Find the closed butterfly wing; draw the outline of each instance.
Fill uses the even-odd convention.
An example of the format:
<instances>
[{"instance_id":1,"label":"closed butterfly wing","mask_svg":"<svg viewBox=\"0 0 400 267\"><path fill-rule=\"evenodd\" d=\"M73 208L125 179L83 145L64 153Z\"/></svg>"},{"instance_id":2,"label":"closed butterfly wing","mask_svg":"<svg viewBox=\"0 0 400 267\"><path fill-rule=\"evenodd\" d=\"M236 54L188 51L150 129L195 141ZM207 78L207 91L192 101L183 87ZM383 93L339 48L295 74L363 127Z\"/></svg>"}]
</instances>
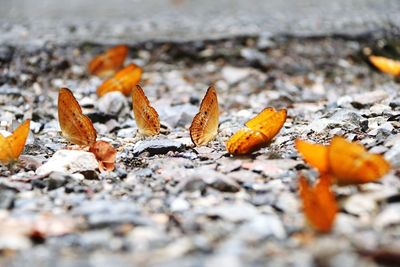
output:
<instances>
[{"instance_id":1,"label":"closed butterfly wing","mask_svg":"<svg viewBox=\"0 0 400 267\"><path fill-rule=\"evenodd\" d=\"M118 72L115 76L107 80L101 85L97 89L97 93L100 97L104 95L109 92L118 91L122 93L127 96L131 94L132 89L138 84L141 78L142 72L142 68L134 64L131 64L126 67Z\"/></svg>"},{"instance_id":2,"label":"closed butterfly wing","mask_svg":"<svg viewBox=\"0 0 400 267\"><path fill-rule=\"evenodd\" d=\"M305 162L306 162L316 169L322 174L328 173L329 169L328 154L328 147L324 145L318 144L314 144L304 141L300 139L296 139L295 144L295 146L298 151L302 156Z\"/></svg>"},{"instance_id":3,"label":"closed butterfly wing","mask_svg":"<svg viewBox=\"0 0 400 267\"><path fill-rule=\"evenodd\" d=\"M286 120L286 110L284 109L277 111L272 108L266 108L256 116L245 123L248 128L241 129L231 137L227 143L227 148L228 152L234 155L243 155L251 153L263 147L267 146L272 139L277 135Z\"/></svg>"},{"instance_id":4,"label":"closed butterfly wing","mask_svg":"<svg viewBox=\"0 0 400 267\"><path fill-rule=\"evenodd\" d=\"M5 138L0 134L0 161L4 164L8 164L17 161L19 157L24 149L27 138L29 134L30 128L30 120L26 120L26 121L17 127L15 131L11 135Z\"/></svg>"},{"instance_id":5,"label":"closed butterfly wing","mask_svg":"<svg viewBox=\"0 0 400 267\"><path fill-rule=\"evenodd\" d=\"M369 55L369 59L372 64L381 71L388 74L395 76L396 76L400 75L400 61L395 60L383 57L377 56L372 56L374 55L370 56Z\"/></svg>"},{"instance_id":6,"label":"closed butterfly wing","mask_svg":"<svg viewBox=\"0 0 400 267\"><path fill-rule=\"evenodd\" d=\"M150 136L157 135L160 131L160 122L158 114L154 108L150 104L150 103L143 90L138 84L132 91L132 99L133 111L134 115L138 128L139 133L145 136Z\"/></svg>"},{"instance_id":7,"label":"closed butterfly wing","mask_svg":"<svg viewBox=\"0 0 400 267\"><path fill-rule=\"evenodd\" d=\"M259 130L260 126L265 124L265 120L267 120L271 117L276 113L275 109L271 107L267 107L259 113L254 117L246 122L245 125L249 128L255 130Z\"/></svg>"},{"instance_id":8,"label":"closed butterfly wing","mask_svg":"<svg viewBox=\"0 0 400 267\"><path fill-rule=\"evenodd\" d=\"M272 140L279 132L283 126L286 119L287 112L285 108L279 111L272 108L266 108L256 116L248 121L244 124L249 128L253 130L261 132L268 140Z\"/></svg>"},{"instance_id":9,"label":"closed butterfly wing","mask_svg":"<svg viewBox=\"0 0 400 267\"><path fill-rule=\"evenodd\" d=\"M268 145L268 139L260 132L247 128L242 128L233 135L228 141L226 146L229 153L233 155L244 155L249 154L255 151Z\"/></svg>"},{"instance_id":10,"label":"closed butterfly wing","mask_svg":"<svg viewBox=\"0 0 400 267\"><path fill-rule=\"evenodd\" d=\"M105 141L98 141L88 150L91 152L95 155L97 160L98 160L100 173L101 172L108 172L114 170L115 166L116 156L117 153L115 148L109 143Z\"/></svg>"},{"instance_id":11,"label":"closed butterfly wing","mask_svg":"<svg viewBox=\"0 0 400 267\"><path fill-rule=\"evenodd\" d=\"M219 116L218 103L216 90L214 86L208 87L208 89L206 94L201 103L199 112L195 116L190 127L190 135L193 142L196 146L206 145L210 141L215 138L218 132Z\"/></svg>"},{"instance_id":12,"label":"closed butterfly wing","mask_svg":"<svg viewBox=\"0 0 400 267\"><path fill-rule=\"evenodd\" d=\"M86 116L82 113L82 109L70 90L66 88L61 88L59 92L58 103L58 117L63 136L70 142L77 145L84 146L91 146L95 143L97 136L96 131L91 120Z\"/></svg>"},{"instance_id":13,"label":"closed butterfly wing","mask_svg":"<svg viewBox=\"0 0 400 267\"><path fill-rule=\"evenodd\" d=\"M30 120L28 119L23 123L16 128L12 135L8 136L6 139L7 141L10 145L12 153L12 156L13 160L17 160L23 151L25 146L26 141L30 131Z\"/></svg>"},{"instance_id":14,"label":"closed butterfly wing","mask_svg":"<svg viewBox=\"0 0 400 267\"><path fill-rule=\"evenodd\" d=\"M347 141L344 137L335 136L332 140L328 150L328 156L329 160L330 172L334 177L339 185L358 184L377 181L390 170L390 164L380 155L370 153L360 144Z\"/></svg>"},{"instance_id":15,"label":"closed butterfly wing","mask_svg":"<svg viewBox=\"0 0 400 267\"><path fill-rule=\"evenodd\" d=\"M121 68L124 62L129 50L126 45L120 45L113 47L108 50L104 53L95 57L94 59L89 62L88 67L89 73L103 78L112 76L117 71Z\"/></svg>"},{"instance_id":16,"label":"closed butterfly wing","mask_svg":"<svg viewBox=\"0 0 400 267\"><path fill-rule=\"evenodd\" d=\"M310 186L304 177L300 177L299 182L299 189L300 197L302 200L303 206L303 210L306 217L311 226L317 230L324 233L329 232L332 228L336 215L338 209L337 208L335 197L330 188L331 181L330 177L325 175L320 177L315 186Z\"/></svg>"},{"instance_id":17,"label":"closed butterfly wing","mask_svg":"<svg viewBox=\"0 0 400 267\"><path fill-rule=\"evenodd\" d=\"M2 135L0 133L0 162L6 165L7 164L9 164L12 160L13 156L12 149L9 143L6 138Z\"/></svg>"}]
</instances>

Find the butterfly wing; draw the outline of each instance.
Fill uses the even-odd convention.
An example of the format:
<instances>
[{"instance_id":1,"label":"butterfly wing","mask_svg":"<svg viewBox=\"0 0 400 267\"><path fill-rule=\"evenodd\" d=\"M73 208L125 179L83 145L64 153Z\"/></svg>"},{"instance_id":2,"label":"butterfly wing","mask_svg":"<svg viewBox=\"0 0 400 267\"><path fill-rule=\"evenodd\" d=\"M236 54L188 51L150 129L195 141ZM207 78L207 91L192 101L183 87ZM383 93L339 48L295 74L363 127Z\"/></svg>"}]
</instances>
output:
<instances>
[{"instance_id":1,"label":"butterfly wing","mask_svg":"<svg viewBox=\"0 0 400 267\"><path fill-rule=\"evenodd\" d=\"M97 89L97 93L100 97L104 95L109 92L115 91L119 91L125 95L129 95L134 87L138 84L141 78L142 72L142 68L134 64L131 64L126 67L118 72L115 76L107 80L101 85Z\"/></svg>"},{"instance_id":2,"label":"butterfly wing","mask_svg":"<svg viewBox=\"0 0 400 267\"><path fill-rule=\"evenodd\" d=\"M103 54L97 56L92 60L88 63L88 69L90 74L99 76L100 77L109 77L113 75L118 69L120 69L124 62L129 50L126 45L120 45L113 47L108 50Z\"/></svg>"},{"instance_id":3,"label":"butterfly wing","mask_svg":"<svg viewBox=\"0 0 400 267\"><path fill-rule=\"evenodd\" d=\"M8 136L6 139L9 144L11 151L12 160L15 161L17 160L24 149L26 141L30 131L30 120L28 119L16 128L12 135Z\"/></svg>"},{"instance_id":4,"label":"butterfly wing","mask_svg":"<svg viewBox=\"0 0 400 267\"><path fill-rule=\"evenodd\" d=\"M0 162L4 164L9 164L12 160L13 156L12 149L9 142L7 140L4 136L0 134Z\"/></svg>"},{"instance_id":5,"label":"butterfly wing","mask_svg":"<svg viewBox=\"0 0 400 267\"><path fill-rule=\"evenodd\" d=\"M63 136L70 142L77 145L90 146L94 144L96 140L97 136L96 131L91 120L87 116L83 115L82 110L79 104L75 98L70 90L66 88L61 88L59 92L58 103L58 117Z\"/></svg>"},{"instance_id":6,"label":"butterfly wing","mask_svg":"<svg viewBox=\"0 0 400 267\"><path fill-rule=\"evenodd\" d=\"M274 108L270 107L267 107L259 113L254 117L246 122L245 125L251 129L256 130L260 130L256 128L261 124L264 124L265 122L264 121L269 118L273 116L276 112Z\"/></svg>"},{"instance_id":7,"label":"butterfly wing","mask_svg":"<svg viewBox=\"0 0 400 267\"><path fill-rule=\"evenodd\" d=\"M132 99L133 111L136 122L138 127L139 133L145 136L152 136L158 134L160 131L160 122L158 114L154 108L150 104L150 103L143 90L138 84L132 91Z\"/></svg>"},{"instance_id":8,"label":"butterfly wing","mask_svg":"<svg viewBox=\"0 0 400 267\"><path fill-rule=\"evenodd\" d=\"M372 64L381 71L388 74L395 76L396 76L400 75L400 61L393 60L388 58L378 56L374 56L373 55L369 56L369 59Z\"/></svg>"},{"instance_id":9,"label":"butterfly wing","mask_svg":"<svg viewBox=\"0 0 400 267\"><path fill-rule=\"evenodd\" d=\"M226 146L229 153L233 155L244 155L249 154L267 145L268 141L264 135L260 132L247 128L242 128L233 135L228 141Z\"/></svg>"},{"instance_id":10,"label":"butterfly wing","mask_svg":"<svg viewBox=\"0 0 400 267\"><path fill-rule=\"evenodd\" d=\"M318 144L314 144L304 141L300 139L296 139L295 144L295 146L298 151L302 156L305 162L306 162L316 169L322 174L326 173L329 171L328 152L328 147L324 145Z\"/></svg>"},{"instance_id":11,"label":"butterfly wing","mask_svg":"<svg viewBox=\"0 0 400 267\"><path fill-rule=\"evenodd\" d=\"M337 205L334 194L330 189L331 180L329 176L321 176L314 187L310 186L306 180L302 175L299 180L299 189L300 197L303 203L303 210L308 222L317 230L321 232L329 232L333 225L336 216L337 210Z\"/></svg>"},{"instance_id":12,"label":"butterfly wing","mask_svg":"<svg viewBox=\"0 0 400 267\"><path fill-rule=\"evenodd\" d=\"M274 108L267 108L262 111L256 116L248 121L244 124L249 128L240 129L235 135L231 137L227 144L227 148L230 153L236 155L241 155L248 154L268 145L268 144L278 133L286 120L286 108L276 112Z\"/></svg>"},{"instance_id":13,"label":"butterfly wing","mask_svg":"<svg viewBox=\"0 0 400 267\"><path fill-rule=\"evenodd\" d=\"M335 177L336 181L339 185L353 184L357 184L377 181L390 170L390 164L380 155L370 153L366 151L364 147L360 144L349 142L344 137L335 136L332 140L328 150L329 165L331 174Z\"/></svg>"},{"instance_id":14,"label":"butterfly wing","mask_svg":"<svg viewBox=\"0 0 400 267\"><path fill-rule=\"evenodd\" d=\"M273 139L279 132L283 125L286 120L287 113L286 109L281 109L283 110L277 111L272 108L265 108L265 109L258 114L258 115L246 122L246 126L252 130L261 132L269 141Z\"/></svg>"},{"instance_id":15,"label":"butterfly wing","mask_svg":"<svg viewBox=\"0 0 400 267\"><path fill-rule=\"evenodd\" d=\"M193 142L196 146L199 146L207 144L210 141L216 136L218 132L219 116L217 95L215 87L211 85L208 89L206 94L201 103L199 111L194 118L190 127L190 135Z\"/></svg>"}]
</instances>

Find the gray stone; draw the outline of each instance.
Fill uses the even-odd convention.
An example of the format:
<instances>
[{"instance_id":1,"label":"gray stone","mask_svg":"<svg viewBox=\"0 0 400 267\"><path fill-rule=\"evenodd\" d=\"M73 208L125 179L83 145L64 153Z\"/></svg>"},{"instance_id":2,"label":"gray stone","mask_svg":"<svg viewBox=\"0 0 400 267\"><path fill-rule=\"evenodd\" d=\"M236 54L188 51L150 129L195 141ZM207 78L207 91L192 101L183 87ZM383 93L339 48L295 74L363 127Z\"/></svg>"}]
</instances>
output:
<instances>
[{"instance_id":1,"label":"gray stone","mask_svg":"<svg viewBox=\"0 0 400 267\"><path fill-rule=\"evenodd\" d=\"M37 175L50 174L48 173L55 172L72 173L89 170L94 170L98 167L98 163L95 157L92 153L79 150L59 150L44 164L37 169L36 172Z\"/></svg>"},{"instance_id":2,"label":"gray stone","mask_svg":"<svg viewBox=\"0 0 400 267\"><path fill-rule=\"evenodd\" d=\"M128 114L129 111L127 97L125 96L120 92L110 92L99 98L97 104L99 111L109 114L114 115L124 116L124 115Z\"/></svg>"},{"instance_id":3,"label":"gray stone","mask_svg":"<svg viewBox=\"0 0 400 267\"><path fill-rule=\"evenodd\" d=\"M256 242L271 237L282 240L282 239L286 238L286 232L283 225L281 221L277 215L269 214L264 215L259 215L243 225L241 227L239 230L239 234L243 236L244 239L250 242Z\"/></svg>"},{"instance_id":4,"label":"gray stone","mask_svg":"<svg viewBox=\"0 0 400 267\"><path fill-rule=\"evenodd\" d=\"M278 197L276 201L275 206L281 210L286 213L295 213L299 211L300 205L299 201L297 199L294 195L293 193L287 192L282 192Z\"/></svg>"},{"instance_id":5,"label":"gray stone","mask_svg":"<svg viewBox=\"0 0 400 267\"><path fill-rule=\"evenodd\" d=\"M18 191L14 189L0 184L0 209L9 209L13 207L14 200L17 192Z\"/></svg>"},{"instance_id":6,"label":"gray stone","mask_svg":"<svg viewBox=\"0 0 400 267\"><path fill-rule=\"evenodd\" d=\"M196 115L198 111L198 107L195 106L187 103L184 104L172 106L164 106L154 107L159 111L159 115L162 119L165 122L173 129L179 127L186 127L186 126L191 124L192 121L194 116Z\"/></svg>"},{"instance_id":7,"label":"gray stone","mask_svg":"<svg viewBox=\"0 0 400 267\"><path fill-rule=\"evenodd\" d=\"M53 190L63 186L68 183L69 178L70 179L74 179L69 175L61 172L52 172L49 176L47 180L46 178L47 186L48 190Z\"/></svg>"},{"instance_id":8,"label":"gray stone","mask_svg":"<svg viewBox=\"0 0 400 267\"><path fill-rule=\"evenodd\" d=\"M194 177L185 177L180 181L176 187L176 192L187 191L191 192L196 191L202 191L206 189L207 187L207 185L203 179Z\"/></svg>"},{"instance_id":9,"label":"gray stone","mask_svg":"<svg viewBox=\"0 0 400 267\"><path fill-rule=\"evenodd\" d=\"M87 222L89 226L89 227L96 228L108 227L111 226L123 224L129 224L142 226L143 225L150 225L154 223L149 219L141 216L137 214L130 214L124 213L126 214L116 213L100 213L98 214L93 214L89 215Z\"/></svg>"},{"instance_id":10,"label":"gray stone","mask_svg":"<svg viewBox=\"0 0 400 267\"><path fill-rule=\"evenodd\" d=\"M252 205L245 202L236 202L238 203L224 204L210 208L207 213L207 215L212 216L217 216L222 218L223 219L233 222L237 222L248 221L253 219L258 216L259 213L257 209Z\"/></svg>"},{"instance_id":11,"label":"gray stone","mask_svg":"<svg viewBox=\"0 0 400 267\"><path fill-rule=\"evenodd\" d=\"M377 229L381 229L387 227L391 225L399 224L400 222L400 203L395 203L397 204L391 204L385 207L377 216L374 224Z\"/></svg>"},{"instance_id":12,"label":"gray stone","mask_svg":"<svg viewBox=\"0 0 400 267\"><path fill-rule=\"evenodd\" d=\"M240 190L240 186L233 180L227 176L224 175L213 170L208 170L204 168L199 168L201 169L194 170L194 177L196 177L200 178L204 180L206 184L220 191L225 192L237 192Z\"/></svg>"},{"instance_id":13,"label":"gray stone","mask_svg":"<svg viewBox=\"0 0 400 267\"><path fill-rule=\"evenodd\" d=\"M388 98L389 96L388 92L387 92L383 90L374 90L376 91L371 91L365 92L358 94L352 95L353 100L363 105L369 105L378 103Z\"/></svg>"},{"instance_id":14,"label":"gray stone","mask_svg":"<svg viewBox=\"0 0 400 267\"><path fill-rule=\"evenodd\" d=\"M377 205L373 198L371 196L359 194L355 194L346 199L344 203L344 208L348 213L361 216L361 215L372 214L377 209Z\"/></svg>"},{"instance_id":15,"label":"gray stone","mask_svg":"<svg viewBox=\"0 0 400 267\"><path fill-rule=\"evenodd\" d=\"M170 151L178 151L182 149L183 147L182 143L172 140L164 138L162 139L156 138L158 139L152 139L148 140L138 141L135 145L133 149L133 154L135 155L139 155L144 152L147 152L151 155L161 154L165 154Z\"/></svg>"},{"instance_id":16,"label":"gray stone","mask_svg":"<svg viewBox=\"0 0 400 267\"><path fill-rule=\"evenodd\" d=\"M172 212L179 212L184 211L190 208L190 206L189 202L182 198L177 198L171 203L170 208Z\"/></svg>"},{"instance_id":17,"label":"gray stone","mask_svg":"<svg viewBox=\"0 0 400 267\"><path fill-rule=\"evenodd\" d=\"M348 109L338 109L330 116L326 118L321 118L313 120L308 127L311 131L312 130L317 133L322 133L328 129L337 128L335 127L339 126L348 130L359 128L362 126L361 124L365 119L359 114L352 110Z\"/></svg>"},{"instance_id":18,"label":"gray stone","mask_svg":"<svg viewBox=\"0 0 400 267\"><path fill-rule=\"evenodd\" d=\"M396 168L400 167L400 143L396 143L384 154L385 158L390 162L392 167L395 168Z\"/></svg>"},{"instance_id":19,"label":"gray stone","mask_svg":"<svg viewBox=\"0 0 400 267\"><path fill-rule=\"evenodd\" d=\"M227 67L224 67L222 70L222 75L225 80L230 84L234 84L242 80L248 76L250 75L250 73L249 69L245 68L229 67L231 66Z\"/></svg>"},{"instance_id":20,"label":"gray stone","mask_svg":"<svg viewBox=\"0 0 400 267\"><path fill-rule=\"evenodd\" d=\"M135 137L137 132L137 128L132 127L130 128L126 128L118 130L117 137L122 138L131 138Z\"/></svg>"}]
</instances>

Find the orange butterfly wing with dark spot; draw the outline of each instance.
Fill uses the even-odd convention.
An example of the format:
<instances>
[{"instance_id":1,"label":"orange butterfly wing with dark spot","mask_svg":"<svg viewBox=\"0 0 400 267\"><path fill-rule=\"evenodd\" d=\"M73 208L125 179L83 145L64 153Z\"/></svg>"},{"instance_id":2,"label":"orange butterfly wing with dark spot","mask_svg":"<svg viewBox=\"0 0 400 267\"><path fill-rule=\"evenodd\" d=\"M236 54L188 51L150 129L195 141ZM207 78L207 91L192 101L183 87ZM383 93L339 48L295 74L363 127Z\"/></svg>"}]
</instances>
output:
<instances>
[{"instance_id":1,"label":"orange butterfly wing with dark spot","mask_svg":"<svg viewBox=\"0 0 400 267\"><path fill-rule=\"evenodd\" d=\"M108 50L102 54L97 56L89 62L88 67L89 73L103 78L112 76L117 71L121 68L123 64L128 53L129 49L126 45L120 45L113 47Z\"/></svg>"},{"instance_id":2,"label":"orange butterfly wing with dark spot","mask_svg":"<svg viewBox=\"0 0 400 267\"><path fill-rule=\"evenodd\" d=\"M320 174L328 173L329 169L328 154L328 146L323 145L319 144L314 144L304 141L300 139L296 139L295 144L295 146L298 151L302 156L305 162L306 162L315 168L320 172Z\"/></svg>"},{"instance_id":3,"label":"orange butterfly wing with dark spot","mask_svg":"<svg viewBox=\"0 0 400 267\"><path fill-rule=\"evenodd\" d=\"M60 127L62 131L63 136L70 142L77 145L84 146L92 146L96 141L97 136L96 131L91 120L86 116L82 113L82 109L70 90L66 88L61 88L59 92L58 103L58 116Z\"/></svg>"},{"instance_id":4,"label":"orange butterfly wing with dark spot","mask_svg":"<svg viewBox=\"0 0 400 267\"><path fill-rule=\"evenodd\" d=\"M255 130L259 130L259 128L260 126L265 124L265 121L269 119L271 117L276 113L275 109L271 107L267 107L256 115L256 116L246 122L245 125L249 128Z\"/></svg>"},{"instance_id":5,"label":"orange butterfly wing with dark spot","mask_svg":"<svg viewBox=\"0 0 400 267\"><path fill-rule=\"evenodd\" d=\"M272 139L278 134L280 130L283 126L286 119L286 108L278 111L272 108L266 108L256 116L245 123L248 128L243 128L236 133L228 140L227 145L227 149L230 154L237 155L243 155L251 153L263 147L267 146Z\"/></svg>"},{"instance_id":6,"label":"orange butterfly wing with dark spot","mask_svg":"<svg viewBox=\"0 0 400 267\"><path fill-rule=\"evenodd\" d=\"M330 172L334 177L339 185L358 184L377 181L390 170L390 164L381 155L369 153L361 144L347 141L344 137L335 136L332 140L328 149L328 153Z\"/></svg>"},{"instance_id":7,"label":"orange butterfly wing with dark spot","mask_svg":"<svg viewBox=\"0 0 400 267\"><path fill-rule=\"evenodd\" d=\"M279 132L283 125L286 120L287 113L286 108L278 111L272 108L266 108L256 116L250 120L246 122L246 126L251 129L257 131L261 132L269 141L273 139Z\"/></svg>"},{"instance_id":8,"label":"orange butterfly wing with dark spot","mask_svg":"<svg viewBox=\"0 0 400 267\"><path fill-rule=\"evenodd\" d=\"M157 135L160 131L160 122L158 114L154 108L150 104L150 103L143 90L138 84L132 91L132 99L133 111L134 115L138 128L139 133L145 136L150 136Z\"/></svg>"},{"instance_id":9,"label":"orange butterfly wing with dark spot","mask_svg":"<svg viewBox=\"0 0 400 267\"><path fill-rule=\"evenodd\" d=\"M97 93L100 97L110 92L115 91L119 91L127 96L131 94L132 89L138 84L141 78L142 72L142 68L134 64L130 64L115 74L115 76L107 80L101 85L97 89Z\"/></svg>"},{"instance_id":10,"label":"orange butterfly wing with dark spot","mask_svg":"<svg viewBox=\"0 0 400 267\"><path fill-rule=\"evenodd\" d=\"M372 56L369 56L369 59L372 64L381 71L388 74L395 76L396 76L400 75L400 61L395 60L383 57L370 55Z\"/></svg>"},{"instance_id":11,"label":"orange butterfly wing with dark spot","mask_svg":"<svg viewBox=\"0 0 400 267\"><path fill-rule=\"evenodd\" d=\"M117 151L116 150L111 144L105 141L98 141L88 150L91 152L95 155L97 160L98 160L100 173L101 172L108 172L114 170Z\"/></svg>"},{"instance_id":12,"label":"orange butterfly wing with dark spot","mask_svg":"<svg viewBox=\"0 0 400 267\"><path fill-rule=\"evenodd\" d=\"M264 135L260 132L247 128L242 128L233 135L228 141L226 146L229 153L233 155L244 155L249 154L255 151L268 145L268 141Z\"/></svg>"},{"instance_id":13,"label":"orange butterfly wing with dark spot","mask_svg":"<svg viewBox=\"0 0 400 267\"><path fill-rule=\"evenodd\" d=\"M299 180L299 189L300 197L303 203L303 211L306 217L308 222L317 230L321 232L329 232L332 227L338 210L336 200L334 195L330 188L331 182L331 178L326 175L320 177L317 182L315 186L310 186L305 177L301 176Z\"/></svg>"},{"instance_id":14,"label":"orange butterfly wing with dark spot","mask_svg":"<svg viewBox=\"0 0 400 267\"><path fill-rule=\"evenodd\" d=\"M214 86L208 87L208 89L206 94L201 103L199 112L195 116L190 127L190 135L193 142L196 146L206 145L210 141L215 138L218 132L219 116L218 103L216 90Z\"/></svg>"},{"instance_id":15,"label":"orange butterfly wing with dark spot","mask_svg":"<svg viewBox=\"0 0 400 267\"><path fill-rule=\"evenodd\" d=\"M0 161L4 164L8 164L17 161L23 150L25 146L26 141L30 131L30 120L26 120L26 121L17 127L13 134L5 138L0 133Z\"/></svg>"}]
</instances>

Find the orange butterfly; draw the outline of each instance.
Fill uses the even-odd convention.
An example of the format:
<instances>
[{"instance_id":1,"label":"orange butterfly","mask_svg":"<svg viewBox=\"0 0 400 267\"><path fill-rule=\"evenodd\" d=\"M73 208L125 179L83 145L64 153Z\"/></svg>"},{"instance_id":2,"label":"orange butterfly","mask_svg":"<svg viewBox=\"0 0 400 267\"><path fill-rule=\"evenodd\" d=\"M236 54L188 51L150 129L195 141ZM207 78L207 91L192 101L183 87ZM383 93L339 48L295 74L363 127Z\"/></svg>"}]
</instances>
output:
<instances>
[{"instance_id":1,"label":"orange butterfly","mask_svg":"<svg viewBox=\"0 0 400 267\"><path fill-rule=\"evenodd\" d=\"M369 56L369 59L372 64L381 71L388 74L395 76L399 76L400 74L400 61L395 60L383 57L370 55L372 56Z\"/></svg>"},{"instance_id":2,"label":"orange butterfly","mask_svg":"<svg viewBox=\"0 0 400 267\"><path fill-rule=\"evenodd\" d=\"M103 78L112 76L117 70L121 68L124 62L129 50L126 45L119 45L114 47L113 47L108 50L104 53L97 56L89 62L88 67L89 73Z\"/></svg>"},{"instance_id":3,"label":"orange butterfly","mask_svg":"<svg viewBox=\"0 0 400 267\"><path fill-rule=\"evenodd\" d=\"M305 161L317 169L321 175L330 174L338 185L358 184L376 181L378 180L390 170L390 164L385 160L383 156L367 152L361 144L347 141L344 137L335 136L332 140L330 145L328 146L317 144L312 144L302 140L298 139L294 142L297 149L302 155Z\"/></svg>"},{"instance_id":4,"label":"orange butterfly","mask_svg":"<svg viewBox=\"0 0 400 267\"><path fill-rule=\"evenodd\" d=\"M92 122L89 118L82 113L82 109L70 90L67 88L61 88L59 92L58 103L58 117L63 136L70 142L77 145L82 146L92 146L96 142L97 134Z\"/></svg>"},{"instance_id":5,"label":"orange butterfly","mask_svg":"<svg viewBox=\"0 0 400 267\"><path fill-rule=\"evenodd\" d=\"M117 153L115 148L109 143L104 141L98 141L88 150L91 152L95 155L99 163L99 169L102 173L104 171L106 172L114 170L115 166L116 154Z\"/></svg>"},{"instance_id":6,"label":"orange butterfly","mask_svg":"<svg viewBox=\"0 0 400 267\"><path fill-rule=\"evenodd\" d=\"M0 134L0 162L6 165L8 164L12 164L17 161L25 146L26 141L29 134L30 128L30 120L28 119L16 128L12 135L5 137Z\"/></svg>"},{"instance_id":7,"label":"orange butterfly","mask_svg":"<svg viewBox=\"0 0 400 267\"><path fill-rule=\"evenodd\" d=\"M199 111L194 118L190 127L190 135L193 142L196 146L199 146L207 144L210 141L216 136L218 132L219 116L217 95L215 87L211 85L208 89L206 94L201 103Z\"/></svg>"},{"instance_id":8,"label":"orange butterfly","mask_svg":"<svg viewBox=\"0 0 400 267\"><path fill-rule=\"evenodd\" d=\"M70 142L77 145L89 147L89 151L96 155L95 156L99 163L99 169L101 172L106 171L110 171L114 169L114 165L116 152L112 145L102 141L97 141L96 143L97 134L92 122L87 116L82 113L82 109L70 90L66 88L61 88L59 92L58 103L58 115L61 131L62 129L62 135Z\"/></svg>"},{"instance_id":9,"label":"orange butterfly","mask_svg":"<svg viewBox=\"0 0 400 267\"><path fill-rule=\"evenodd\" d=\"M301 176L299 180L299 191L303 204L303 209L306 217L309 223L316 229L321 232L329 232L332 227L338 210L335 197L330 188L331 182L329 176L323 176L319 178L315 186L311 187L305 178L306 177Z\"/></svg>"},{"instance_id":10,"label":"orange butterfly","mask_svg":"<svg viewBox=\"0 0 400 267\"><path fill-rule=\"evenodd\" d=\"M272 139L278 134L283 125L286 120L286 116L287 112L285 108L278 111L270 107L266 108L256 116L248 121L246 123L247 128L242 128L231 137L227 143L227 149L230 154L237 155L243 155L251 153L263 147L267 146Z\"/></svg>"},{"instance_id":11,"label":"orange butterfly","mask_svg":"<svg viewBox=\"0 0 400 267\"><path fill-rule=\"evenodd\" d=\"M130 64L115 74L115 76L107 80L101 85L97 89L97 93L100 97L110 92L115 91L119 91L125 95L128 96L131 92L134 86L138 84L141 78L142 72L142 68L134 64Z\"/></svg>"},{"instance_id":12,"label":"orange butterfly","mask_svg":"<svg viewBox=\"0 0 400 267\"><path fill-rule=\"evenodd\" d=\"M138 128L139 133L145 136L150 136L157 135L160 131L160 122L158 114L154 108L150 104L150 103L143 90L138 84L132 91L132 99L133 111L134 115Z\"/></svg>"}]
</instances>

